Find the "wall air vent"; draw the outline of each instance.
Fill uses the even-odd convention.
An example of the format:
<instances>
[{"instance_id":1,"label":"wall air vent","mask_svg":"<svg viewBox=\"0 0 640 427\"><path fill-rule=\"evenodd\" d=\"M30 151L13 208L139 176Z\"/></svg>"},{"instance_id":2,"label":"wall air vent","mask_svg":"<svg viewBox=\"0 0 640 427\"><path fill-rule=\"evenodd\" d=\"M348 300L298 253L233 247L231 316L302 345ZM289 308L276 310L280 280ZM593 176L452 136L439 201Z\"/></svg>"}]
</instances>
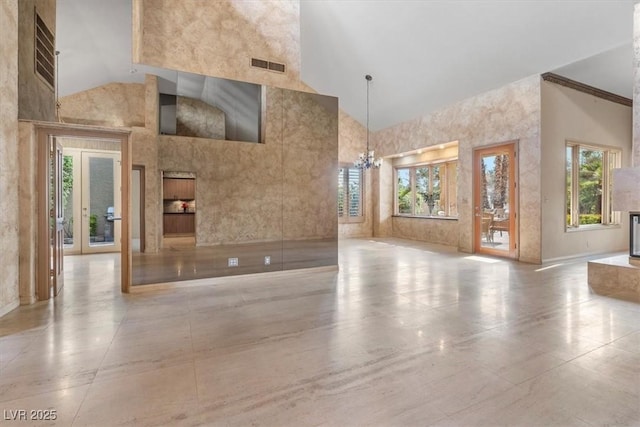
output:
<instances>
[{"instance_id":1,"label":"wall air vent","mask_svg":"<svg viewBox=\"0 0 640 427\"><path fill-rule=\"evenodd\" d=\"M285 64L278 63L254 58L251 58L251 65L254 67L263 68L269 70L278 72L283 73L285 72Z\"/></svg>"},{"instance_id":2,"label":"wall air vent","mask_svg":"<svg viewBox=\"0 0 640 427\"><path fill-rule=\"evenodd\" d=\"M252 66L261 68L268 69L269 63L268 61L252 58L251 63Z\"/></svg>"},{"instance_id":3,"label":"wall air vent","mask_svg":"<svg viewBox=\"0 0 640 427\"><path fill-rule=\"evenodd\" d=\"M34 49L35 57L34 68L36 73L53 89L55 84L55 43L54 36L37 12L35 12L35 51Z\"/></svg>"},{"instance_id":4,"label":"wall air vent","mask_svg":"<svg viewBox=\"0 0 640 427\"><path fill-rule=\"evenodd\" d=\"M285 72L285 65L283 64L271 62L269 62L269 69L275 71L283 73Z\"/></svg>"}]
</instances>

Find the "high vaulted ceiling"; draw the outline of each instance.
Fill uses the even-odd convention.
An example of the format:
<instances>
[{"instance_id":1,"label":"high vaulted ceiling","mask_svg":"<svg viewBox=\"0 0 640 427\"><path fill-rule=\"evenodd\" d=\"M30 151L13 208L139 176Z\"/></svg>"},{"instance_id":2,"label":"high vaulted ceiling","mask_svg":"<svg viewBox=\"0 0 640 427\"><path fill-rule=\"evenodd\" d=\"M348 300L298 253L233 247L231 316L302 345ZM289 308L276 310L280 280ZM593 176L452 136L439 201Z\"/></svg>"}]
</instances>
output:
<instances>
[{"instance_id":1,"label":"high vaulted ceiling","mask_svg":"<svg viewBox=\"0 0 640 427\"><path fill-rule=\"evenodd\" d=\"M633 86L633 0L345 0L300 1L302 80L318 92L339 97L341 108L364 124L366 113L366 74L372 74L370 105L370 128L377 130L411 119L463 99L529 76L550 71L617 94L631 98ZM132 68L142 68L131 63L131 0L58 0L57 45L64 58L59 67L60 96L66 95L112 81L129 82L142 81L142 73L129 73Z\"/></svg>"}]
</instances>

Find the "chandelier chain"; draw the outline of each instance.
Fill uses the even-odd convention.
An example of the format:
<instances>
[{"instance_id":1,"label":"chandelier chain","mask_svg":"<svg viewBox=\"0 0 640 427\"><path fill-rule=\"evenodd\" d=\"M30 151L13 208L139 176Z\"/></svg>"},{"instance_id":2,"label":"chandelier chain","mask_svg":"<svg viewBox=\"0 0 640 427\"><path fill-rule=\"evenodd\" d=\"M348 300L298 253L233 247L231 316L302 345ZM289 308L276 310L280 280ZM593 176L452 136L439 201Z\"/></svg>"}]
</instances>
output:
<instances>
[{"instance_id":1,"label":"chandelier chain","mask_svg":"<svg viewBox=\"0 0 640 427\"><path fill-rule=\"evenodd\" d=\"M379 168L382 163L382 159L375 159L374 152L370 150L370 133L369 126L370 112L369 108L370 94L370 83L372 79L372 76L367 74L365 78L367 82L366 93L366 152L360 154L358 159L354 163L354 167L360 169L365 170L371 168Z\"/></svg>"}]
</instances>

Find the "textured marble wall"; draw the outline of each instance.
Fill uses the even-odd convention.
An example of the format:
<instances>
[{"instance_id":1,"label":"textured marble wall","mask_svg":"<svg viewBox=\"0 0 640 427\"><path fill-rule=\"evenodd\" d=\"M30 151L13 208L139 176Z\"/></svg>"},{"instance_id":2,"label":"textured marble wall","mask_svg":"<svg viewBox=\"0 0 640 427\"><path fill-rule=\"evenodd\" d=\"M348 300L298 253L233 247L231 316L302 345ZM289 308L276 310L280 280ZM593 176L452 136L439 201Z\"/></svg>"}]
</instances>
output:
<instances>
[{"instance_id":1,"label":"textured marble wall","mask_svg":"<svg viewBox=\"0 0 640 427\"><path fill-rule=\"evenodd\" d=\"M633 108L633 149L632 166L640 166L640 108L636 107L640 104L640 3L636 1L634 5L633 28L633 50L634 54L633 63L633 104L636 108Z\"/></svg>"},{"instance_id":2,"label":"textured marble wall","mask_svg":"<svg viewBox=\"0 0 640 427\"><path fill-rule=\"evenodd\" d=\"M392 217L393 236L396 237L450 246L457 246L458 242L458 220L429 219L402 217Z\"/></svg>"},{"instance_id":3,"label":"textured marble wall","mask_svg":"<svg viewBox=\"0 0 640 427\"><path fill-rule=\"evenodd\" d=\"M337 191L338 149L338 102L337 98L296 91L283 90L283 219L284 223L283 236L284 240L291 240L337 238Z\"/></svg>"},{"instance_id":4,"label":"textured marble wall","mask_svg":"<svg viewBox=\"0 0 640 427\"><path fill-rule=\"evenodd\" d=\"M159 150L158 143L159 116L158 111L159 102L158 81L157 77L152 75L146 75L144 96L145 128L133 127L131 136L132 146L132 164L144 166L145 180L144 198L145 210L145 252L153 253L158 251L161 246L162 202L160 195L162 185L160 172L158 168L158 154Z\"/></svg>"},{"instance_id":5,"label":"textured marble wall","mask_svg":"<svg viewBox=\"0 0 640 427\"><path fill-rule=\"evenodd\" d=\"M615 169L613 172L613 182L612 209L615 211L624 211L623 216L628 212L636 212L640 211L640 192L639 188L640 178L640 166L633 168L627 168Z\"/></svg>"},{"instance_id":6,"label":"textured marble wall","mask_svg":"<svg viewBox=\"0 0 640 427\"><path fill-rule=\"evenodd\" d=\"M36 283L38 227L37 221L38 205L35 189L37 188L37 150L35 129L32 122L19 122L19 141L20 153L18 162L19 168L19 182L18 186L20 211L19 224L19 291L21 304L30 304L36 301Z\"/></svg>"},{"instance_id":7,"label":"textured marble wall","mask_svg":"<svg viewBox=\"0 0 640 427\"><path fill-rule=\"evenodd\" d=\"M473 149L514 140L518 141L519 163L518 175L519 181L519 206L520 260L530 262L541 262L540 181L540 77L536 75L459 102L432 113L378 132L373 135L374 147L377 155L384 156L457 140L459 144L458 205L459 209L459 228L458 249L467 253L473 251L473 228L472 171ZM393 195L393 181L386 176L380 176L380 203L384 203L389 194ZM388 221L386 207L381 207L379 213L380 221ZM390 174L393 169L387 168L381 174Z\"/></svg>"},{"instance_id":8,"label":"textured marble wall","mask_svg":"<svg viewBox=\"0 0 640 427\"><path fill-rule=\"evenodd\" d=\"M154 253L158 251L161 245L161 239L162 209L160 197L161 182L160 173L158 166L158 137L156 133L145 128L133 128L131 136L132 152L132 165L144 166L145 181L144 196L145 218L145 252Z\"/></svg>"},{"instance_id":9,"label":"textured marble wall","mask_svg":"<svg viewBox=\"0 0 640 427\"><path fill-rule=\"evenodd\" d=\"M281 240L282 234L282 91L268 88L267 99L267 116L265 144L169 136L160 136L158 144L158 170L196 173L196 200L198 207L196 218L196 244L201 246Z\"/></svg>"},{"instance_id":10,"label":"textured marble wall","mask_svg":"<svg viewBox=\"0 0 640 427\"><path fill-rule=\"evenodd\" d=\"M300 56L299 2L288 0L246 1L238 0L223 0L219 1L195 0L177 2L173 0L134 0L133 29L134 61L146 64L213 76L299 90ZM259 68L251 67L251 57L286 64L286 73L278 73Z\"/></svg>"},{"instance_id":11,"label":"textured marble wall","mask_svg":"<svg viewBox=\"0 0 640 427\"><path fill-rule=\"evenodd\" d=\"M337 116L337 99L306 93L267 88L266 134L264 144L167 136L159 136L159 170L192 172L196 173L196 199L198 207L196 217L196 243L200 246L284 240L337 238L336 196L337 144L338 121ZM323 101L333 104L334 112L330 115Z\"/></svg>"},{"instance_id":12,"label":"textured marble wall","mask_svg":"<svg viewBox=\"0 0 640 427\"><path fill-rule=\"evenodd\" d=\"M134 61L207 75L221 77L308 92L315 92L300 80L299 2L295 0L251 2L234 0L177 2L169 0L133 0L133 51ZM339 125L340 151L339 158L340 162L352 162L360 151L364 150L365 128L344 113L340 111ZM371 236L373 228L373 198L372 177L374 173L365 173L365 222L339 225L341 236ZM288 69L284 75L249 66L252 57L285 63ZM221 28L225 31L210 31Z\"/></svg>"},{"instance_id":13,"label":"textured marble wall","mask_svg":"<svg viewBox=\"0 0 640 427\"><path fill-rule=\"evenodd\" d=\"M110 83L92 89L64 97L60 99L60 116L65 123L72 123L101 126L122 127L144 126L145 121L144 92L144 85L132 83Z\"/></svg>"},{"instance_id":14,"label":"textured marble wall","mask_svg":"<svg viewBox=\"0 0 640 427\"><path fill-rule=\"evenodd\" d=\"M19 303L18 291L19 269L18 238L18 223L20 214L20 208L17 184L19 180L18 157L18 35L18 0L5 0L0 3L0 58L0 125L0 159L2 163L0 170L0 206L4 206L0 219L0 244L3 248L0 266L0 316L16 307Z\"/></svg>"},{"instance_id":15,"label":"textured marble wall","mask_svg":"<svg viewBox=\"0 0 640 427\"><path fill-rule=\"evenodd\" d=\"M19 8L19 45L18 64L19 74L18 80L19 86L19 103L18 114L20 119L47 121L55 121L55 91L39 76L34 72L34 22L35 18L34 7L42 19L50 30L55 34L56 22L56 0L21 0L18 2Z\"/></svg>"},{"instance_id":16,"label":"textured marble wall","mask_svg":"<svg viewBox=\"0 0 640 427\"><path fill-rule=\"evenodd\" d=\"M181 96L177 96L176 109L176 121L177 119L176 131L177 135L191 137L198 137L214 139L225 139L225 113L218 108L210 105L200 100Z\"/></svg>"},{"instance_id":17,"label":"textured marble wall","mask_svg":"<svg viewBox=\"0 0 640 427\"><path fill-rule=\"evenodd\" d=\"M394 174L392 164L388 161L383 163L379 170L375 171L371 171L373 178L373 207L374 213L373 217L374 223L373 235L377 237L391 237L393 234L393 225L392 218L394 207Z\"/></svg>"}]
</instances>

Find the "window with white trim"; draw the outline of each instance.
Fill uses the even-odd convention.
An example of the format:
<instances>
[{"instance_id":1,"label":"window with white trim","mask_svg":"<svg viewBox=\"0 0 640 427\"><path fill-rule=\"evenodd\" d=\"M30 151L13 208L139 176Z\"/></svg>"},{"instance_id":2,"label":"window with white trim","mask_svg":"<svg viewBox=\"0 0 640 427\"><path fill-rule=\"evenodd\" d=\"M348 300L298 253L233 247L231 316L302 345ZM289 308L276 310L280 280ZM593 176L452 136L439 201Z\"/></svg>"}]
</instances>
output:
<instances>
[{"instance_id":1,"label":"window with white trim","mask_svg":"<svg viewBox=\"0 0 640 427\"><path fill-rule=\"evenodd\" d=\"M612 169L620 167L621 157L621 150L571 142L567 142L566 147L566 226L568 230L582 228L595 225L611 225L620 223L620 213L611 210L612 176Z\"/></svg>"},{"instance_id":2,"label":"window with white trim","mask_svg":"<svg viewBox=\"0 0 640 427\"><path fill-rule=\"evenodd\" d=\"M361 222L364 220L363 199L363 175L362 170L352 167L344 166L339 168L338 173L338 212L339 222Z\"/></svg>"},{"instance_id":3,"label":"window with white trim","mask_svg":"<svg viewBox=\"0 0 640 427\"><path fill-rule=\"evenodd\" d=\"M434 216L457 217L457 189L457 161L436 163L395 168L395 184L396 215L417 216Z\"/></svg>"}]
</instances>

